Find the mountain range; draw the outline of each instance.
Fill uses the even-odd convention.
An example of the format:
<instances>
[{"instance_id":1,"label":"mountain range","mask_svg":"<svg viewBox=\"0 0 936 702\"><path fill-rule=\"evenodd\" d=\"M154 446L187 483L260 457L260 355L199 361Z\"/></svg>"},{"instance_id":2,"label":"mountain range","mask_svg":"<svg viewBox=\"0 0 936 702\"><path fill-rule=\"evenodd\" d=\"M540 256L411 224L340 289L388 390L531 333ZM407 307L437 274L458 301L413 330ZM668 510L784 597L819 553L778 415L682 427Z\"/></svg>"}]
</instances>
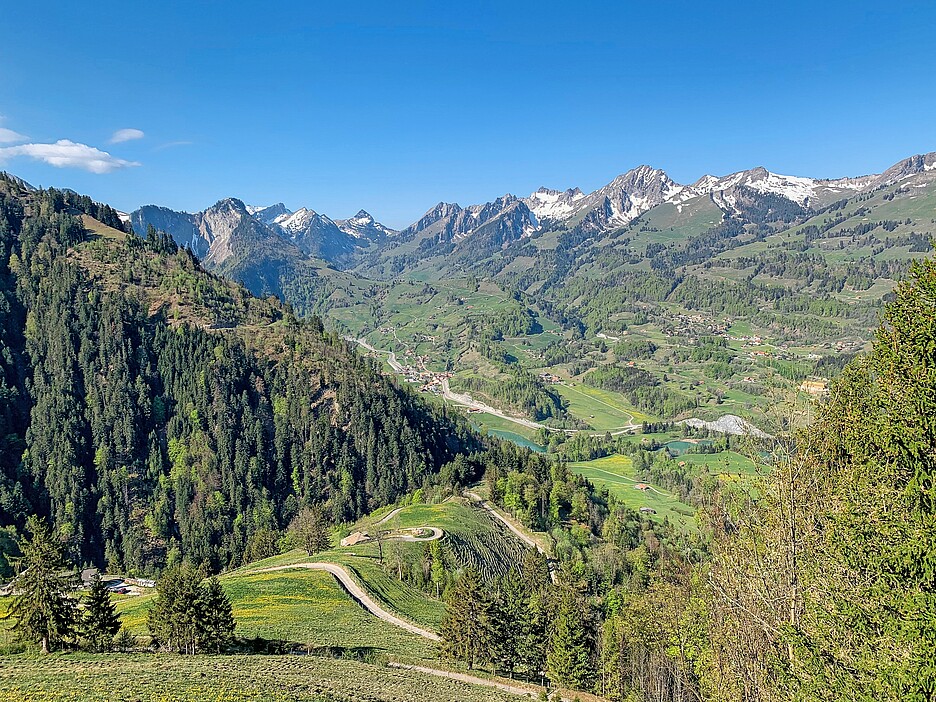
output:
<instances>
[{"instance_id":1,"label":"mountain range","mask_svg":"<svg viewBox=\"0 0 936 702\"><path fill-rule=\"evenodd\" d=\"M776 174L761 166L720 177L706 175L691 184L678 184L663 171L642 164L587 195L578 188L559 190L541 188L525 198L506 194L490 202L462 207L456 203L440 202L402 232L386 227L363 209L350 219L336 220L306 207L291 212L282 202L266 207L248 206L234 198L225 199L194 215L148 204L131 214L132 226L141 234L150 225L167 233L201 257L209 268L221 266L243 248L280 248L280 258L317 258L344 269L355 266L361 254L381 249L391 250L413 241L431 245L465 246L470 238L472 248L496 249L543 232L574 229L582 233L597 235L621 229L648 212L664 205L674 206L679 213L712 203L726 215L738 214L747 200L769 196L804 210L816 210L840 200L913 178L926 183L936 178L936 152L903 159L881 174L828 180Z\"/></svg>"}]
</instances>

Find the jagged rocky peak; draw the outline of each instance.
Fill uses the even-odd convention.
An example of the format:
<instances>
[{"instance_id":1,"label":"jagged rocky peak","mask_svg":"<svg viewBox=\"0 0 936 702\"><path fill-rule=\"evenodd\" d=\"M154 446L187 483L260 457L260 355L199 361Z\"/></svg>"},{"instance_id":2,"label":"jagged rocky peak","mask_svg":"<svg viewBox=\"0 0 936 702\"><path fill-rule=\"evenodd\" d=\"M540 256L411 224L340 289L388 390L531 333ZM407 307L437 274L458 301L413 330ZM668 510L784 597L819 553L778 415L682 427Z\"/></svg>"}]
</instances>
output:
<instances>
[{"instance_id":1,"label":"jagged rocky peak","mask_svg":"<svg viewBox=\"0 0 936 702\"><path fill-rule=\"evenodd\" d=\"M315 222L324 220L331 221L323 215L320 215L313 210L305 207L302 207L294 212L281 214L274 219L274 223L289 232L294 233L305 231Z\"/></svg>"},{"instance_id":2,"label":"jagged rocky peak","mask_svg":"<svg viewBox=\"0 0 936 702\"><path fill-rule=\"evenodd\" d=\"M281 202L267 206L247 206L247 211L255 218L262 222L269 224L273 223L279 216L291 214L291 211Z\"/></svg>"},{"instance_id":3,"label":"jagged rocky peak","mask_svg":"<svg viewBox=\"0 0 936 702\"><path fill-rule=\"evenodd\" d=\"M439 202L436 206L427 211L420 219L402 232L405 235L414 235L444 220L446 220L460 213L463 209L456 203L451 203Z\"/></svg>"},{"instance_id":4,"label":"jagged rocky peak","mask_svg":"<svg viewBox=\"0 0 936 702\"><path fill-rule=\"evenodd\" d=\"M353 217L346 221L350 222L354 222L356 224L367 224L374 223L375 221L372 215L370 215L366 210L361 209Z\"/></svg>"},{"instance_id":5,"label":"jagged rocky peak","mask_svg":"<svg viewBox=\"0 0 936 702\"><path fill-rule=\"evenodd\" d=\"M370 241L382 241L388 237L396 235L396 231L376 221L372 215L365 210L361 209L351 218L344 220L337 220L335 223L341 231L358 239Z\"/></svg>"},{"instance_id":6,"label":"jagged rocky peak","mask_svg":"<svg viewBox=\"0 0 936 702\"><path fill-rule=\"evenodd\" d=\"M578 187L562 191L541 187L526 199L526 204L537 217L542 220L549 219L560 219L570 214L574 209L575 203L586 196Z\"/></svg>"},{"instance_id":7,"label":"jagged rocky peak","mask_svg":"<svg viewBox=\"0 0 936 702\"><path fill-rule=\"evenodd\" d=\"M918 154L902 160L889 168L872 181L871 186L873 188L894 184L909 177L930 171L936 171L936 151L924 154Z\"/></svg>"}]
</instances>

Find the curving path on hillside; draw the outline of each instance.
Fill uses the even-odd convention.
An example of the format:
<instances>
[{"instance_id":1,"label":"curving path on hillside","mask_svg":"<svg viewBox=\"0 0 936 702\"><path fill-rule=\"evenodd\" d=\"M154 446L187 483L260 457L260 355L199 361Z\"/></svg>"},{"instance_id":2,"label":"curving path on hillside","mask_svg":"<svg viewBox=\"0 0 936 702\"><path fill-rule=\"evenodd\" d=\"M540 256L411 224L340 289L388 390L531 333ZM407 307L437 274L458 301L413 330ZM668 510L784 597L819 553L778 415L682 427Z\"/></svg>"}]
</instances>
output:
<instances>
[{"instance_id":1,"label":"curving path on hillside","mask_svg":"<svg viewBox=\"0 0 936 702\"><path fill-rule=\"evenodd\" d=\"M374 524L376 527L385 523L394 517L405 508L400 507L393 510L386 515Z\"/></svg>"},{"instance_id":2,"label":"curving path on hillside","mask_svg":"<svg viewBox=\"0 0 936 702\"><path fill-rule=\"evenodd\" d=\"M523 687L518 684L510 684L472 675L423 666L404 664L391 661L386 665L393 668L416 671L426 674L458 681L464 683L492 688L522 697L529 698L543 690L540 686ZM561 697L562 702L574 702L566 697Z\"/></svg>"},{"instance_id":3,"label":"curving path on hillside","mask_svg":"<svg viewBox=\"0 0 936 702\"><path fill-rule=\"evenodd\" d=\"M441 528L424 526L425 527L418 527L414 530L428 530L433 533L428 536L418 536L404 533L398 534L391 534L385 537L385 540L396 540L404 542L425 542L434 541L440 539L445 535Z\"/></svg>"},{"instance_id":4,"label":"curving path on hillside","mask_svg":"<svg viewBox=\"0 0 936 702\"><path fill-rule=\"evenodd\" d=\"M389 612L380 605L355 581L344 567L338 564L323 562L318 563L311 562L272 567L254 571L258 573L278 571L293 569L307 569L324 571L333 575L350 595L371 613L386 622L432 641L441 641L440 637L436 633L420 627L404 620Z\"/></svg>"}]
</instances>

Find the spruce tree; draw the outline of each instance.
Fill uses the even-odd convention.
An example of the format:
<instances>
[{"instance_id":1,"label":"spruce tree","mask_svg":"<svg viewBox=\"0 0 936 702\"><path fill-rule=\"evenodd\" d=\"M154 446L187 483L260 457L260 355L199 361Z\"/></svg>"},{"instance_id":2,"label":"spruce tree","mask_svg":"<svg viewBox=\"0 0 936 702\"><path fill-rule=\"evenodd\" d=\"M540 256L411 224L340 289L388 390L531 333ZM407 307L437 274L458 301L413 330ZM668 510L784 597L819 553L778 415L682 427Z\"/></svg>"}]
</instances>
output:
<instances>
[{"instance_id":1,"label":"spruce tree","mask_svg":"<svg viewBox=\"0 0 936 702\"><path fill-rule=\"evenodd\" d=\"M13 631L20 640L40 644L42 652L46 653L74 639L79 621L77 601L72 595L75 583L73 566L64 559L62 545L55 539L44 519L32 516L27 519L26 530L31 536L20 541L20 549L23 555L14 560L18 573L14 581L14 597L6 617L14 620Z\"/></svg>"},{"instance_id":2,"label":"spruce tree","mask_svg":"<svg viewBox=\"0 0 936 702\"><path fill-rule=\"evenodd\" d=\"M82 621L82 632L92 650L98 652L111 650L114 637L120 629L121 622L106 586L99 574L95 574L92 580L90 591L84 601L84 607Z\"/></svg>"},{"instance_id":3,"label":"spruce tree","mask_svg":"<svg viewBox=\"0 0 936 702\"><path fill-rule=\"evenodd\" d=\"M441 626L441 652L447 657L465 662L470 670L478 662L486 659L487 623L486 604L478 574L470 568L464 571L448 594L446 613Z\"/></svg>"},{"instance_id":4,"label":"spruce tree","mask_svg":"<svg viewBox=\"0 0 936 702\"><path fill-rule=\"evenodd\" d=\"M200 583L203 577L202 571L187 564L183 565L166 571L157 583L156 597L148 612L147 621L150 632L156 641L169 650L181 653L192 654L197 653L201 612L202 591Z\"/></svg>"},{"instance_id":5,"label":"spruce tree","mask_svg":"<svg viewBox=\"0 0 936 702\"><path fill-rule=\"evenodd\" d=\"M490 642L489 656L496 669L506 670L512 678L517 666L521 661L527 626L527 613L523 585L516 571L512 571L496 583L488 610L488 619Z\"/></svg>"},{"instance_id":6,"label":"spruce tree","mask_svg":"<svg viewBox=\"0 0 936 702\"><path fill-rule=\"evenodd\" d=\"M570 586L563 586L560 592L557 609L551 626L547 659L547 670L550 680L555 684L580 689L588 689L593 686L594 674L591 657L590 637L587 625L587 604Z\"/></svg>"},{"instance_id":7,"label":"spruce tree","mask_svg":"<svg viewBox=\"0 0 936 702\"><path fill-rule=\"evenodd\" d=\"M199 642L199 650L220 653L232 639L236 625L230 601L216 577L211 577L202 587L202 592L200 601Z\"/></svg>"}]
</instances>

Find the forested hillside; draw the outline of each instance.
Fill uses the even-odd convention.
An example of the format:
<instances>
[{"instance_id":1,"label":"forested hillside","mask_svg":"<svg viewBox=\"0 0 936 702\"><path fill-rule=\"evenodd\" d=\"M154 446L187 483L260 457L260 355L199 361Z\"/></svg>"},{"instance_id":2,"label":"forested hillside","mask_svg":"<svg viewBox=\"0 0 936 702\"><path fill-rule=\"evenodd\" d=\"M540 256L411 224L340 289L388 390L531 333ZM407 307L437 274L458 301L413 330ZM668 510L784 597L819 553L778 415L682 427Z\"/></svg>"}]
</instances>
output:
<instances>
[{"instance_id":1,"label":"forested hillside","mask_svg":"<svg viewBox=\"0 0 936 702\"><path fill-rule=\"evenodd\" d=\"M475 436L454 417L432 409L387 379L313 319L300 321L276 299L256 299L241 287L205 272L189 251L151 230L145 238L124 231L115 211L67 191L32 191L12 178L0 179L0 340L0 408L0 526L21 527L28 513L48 514L56 532L67 540L76 559L130 571L153 572L182 558L216 569L268 554L258 550L306 504L323 504L334 521L352 519L415 489L457 453L476 448Z\"/></svg>"}]
</instances>

